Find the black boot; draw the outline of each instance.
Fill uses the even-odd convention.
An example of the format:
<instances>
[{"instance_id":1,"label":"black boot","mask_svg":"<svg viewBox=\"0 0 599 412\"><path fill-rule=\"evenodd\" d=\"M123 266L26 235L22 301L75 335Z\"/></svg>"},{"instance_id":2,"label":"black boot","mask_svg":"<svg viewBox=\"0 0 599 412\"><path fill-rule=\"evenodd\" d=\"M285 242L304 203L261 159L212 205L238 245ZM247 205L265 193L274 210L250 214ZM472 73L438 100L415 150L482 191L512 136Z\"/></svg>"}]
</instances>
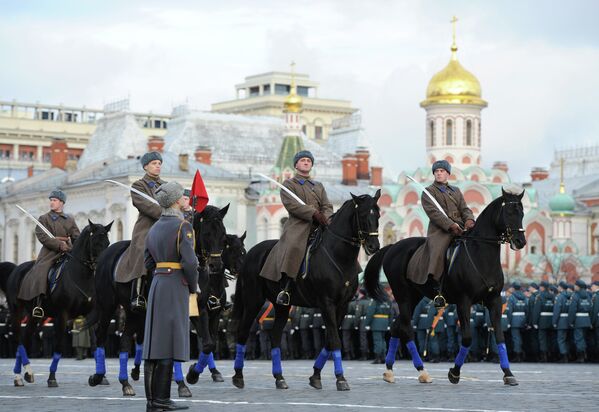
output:
<instances>
[{"instance_id":1,"label":"black boot","mask_svg":"<svg viewBox=\"0 0 599 412\"><path fill-rule=\"evenodd\" d=\"M132 281L131 301L130 305L132 313L141 313L145 312L146 308L146 301L142 293L143 289L144 275Z\"/></svg>"},{"instance_id":2,"label":"black boot","mask_svg":"<svg viewBox=\"0 0 599 412\"><path fill-rule=\"evenodd\" d=\"M156 362L156 364L152 379L152 384L151 393L152 397L151 408L148 408L147 411L167 411L188 409L188 406L180 406L170 399L172 377L173 371L173 359L163 359Z\"/></svg>"},{"instance_id":3,"label":"black boot","mask_svg":"<svg viewBox=\"0 0 599 412\"><path fill-rule=\"evenodd\" d=\"M147 402L146 411L152 411L153 409L152 404L153 400L152 385L153 378L156 362L151 360L146 360L144 363L144 385Z\"/></svg>"},{"instance_id":4,"label":"black boot","mask_svg":"<svg viewBox=\"0 0 599 412\"><path fill-rule=\"evenodd\" d=\"M289 306L290 304L290 291L293 286L294 286L295 282L295 280L289 277L287 277L285 287L281 290L277 296L276 301L276 303L280 305ZM286 276L285 273L284 276Z\"/></svg>"}]
</instances>

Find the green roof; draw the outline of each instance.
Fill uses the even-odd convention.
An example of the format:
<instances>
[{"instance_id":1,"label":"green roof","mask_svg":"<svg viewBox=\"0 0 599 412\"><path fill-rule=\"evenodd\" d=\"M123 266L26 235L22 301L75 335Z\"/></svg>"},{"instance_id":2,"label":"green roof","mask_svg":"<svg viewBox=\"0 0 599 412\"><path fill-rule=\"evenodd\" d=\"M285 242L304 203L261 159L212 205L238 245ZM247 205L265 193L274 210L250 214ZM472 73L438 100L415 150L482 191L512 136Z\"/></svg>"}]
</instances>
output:
<instances>
[{"instance_id":1,"label":"green roof","mask_svg":"<svg viewBox=\"0 0 599 412\"><path fill-rule=\"evenodd\" d=\"M297 136L286 136L283 141L275 166L282 173L286 169L294 170L294 166L293 160L296 153L304 149L303 144L301 137Z\"/></svg>"},{"instance_id":2,"label":"green roof","mask_svg":"<svg viewBox=\"0 0 599 412\"><path fill-rule=\"evenodd\" d=\"M574 211L575 206L575 202L572 196L568 194L564 193L558 193L551 198L549 202L549 206L552 212L566 213L570 213Z\"/></svg>"}]
</instances>

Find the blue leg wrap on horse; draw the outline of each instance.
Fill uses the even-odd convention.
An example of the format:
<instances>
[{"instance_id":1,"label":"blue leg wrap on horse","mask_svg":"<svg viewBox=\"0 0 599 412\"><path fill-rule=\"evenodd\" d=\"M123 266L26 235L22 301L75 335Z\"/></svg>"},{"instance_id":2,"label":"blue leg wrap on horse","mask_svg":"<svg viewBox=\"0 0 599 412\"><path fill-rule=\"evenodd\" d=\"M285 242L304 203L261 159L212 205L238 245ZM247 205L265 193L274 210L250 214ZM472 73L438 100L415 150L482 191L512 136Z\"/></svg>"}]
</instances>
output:
<instances>
[{"instance_id":1,"label":"blue leg wrap on horse","mask_svg":"<svg viewBox=\"0 0 599 412\"><path fill-rule=\"evenodd\" d=\"M236 344L236 354L234 364L234 369L243 369L244 365L244 357L246 349L246 345Z\"/></svg>"},{"instance_id":2,"label":"blue leg wrap on horse","mask_svg":"<svg viewBox=\"0 0 599 412\"><path fill-rule=\"evenodd\" d=\"M182 369L181 362L175 361L173 364L174 372L175 382L180 382L184 380Z\"/></svg>"},{"instance_id":3,"label":"blue leg wrap on horse","mask_svg":"<svg viewBox=\"0 0 599 412\"><path fill-rule=\"evenodd\" d=\"M208 368L211 369L211 370L216 368L216 364L215 364L213 352L212 351L209 355L208 360Z\"/></svg>"},{"instance_id":4,"label":"blue leg wrap on horse","mask_svg":"<svg viewBox=\"0 0 599 412\"><path fill-rule=\"evenodd\" d=\"M21 368L21 357L18 351L17 352L16 354L15 365L13 369L13 373L18 374L20 374L22 369Z\"/></svg>"},{"instance_id":5,"label":"blue leg wrap on horse","mask_svg":"<svg viewBox=\"0 0 599 412\"><path fill-rule=\"evenodd\" d=\"M509 363L506 346L505 343L501 343L496 346L498 346L498 350L500 362L500 367L503 369L509 369Z\"/></svg>"},{"instance_id":6,"label":"blue leg wrap on horse","mask_svg":"<svg viewBox=\"0 0 599 412\"><path fill-rule=\"evenodd\" d=\"M30 363L25 347L22 345L18 345L18 348L17 348L19 355L21 359L21 364L24 366L29 364Z\"/></svg>"},{"instance_id":7,"label":"blue leg wrap on horse","mask_svg":"<svg viewBox=\"0 0 599 412\"><path fill-rule=\"evenodd\" d=\"M333 350L332 355L334 363L334 371L336 376L341 375L343 375L343 371L342 360L341 350Z\"/></svg>"},{"instance_id":8,"label":"blue leg wrap on horse","mask_svg":"<svg viewBox=\"0 0 599 412\"><path fill-rule=\"evenodd\" d=\"M385 360L386 365L393 365L395 361L395 356L397 352L398 348L400 344L400 339L397 337L391 337L389 341L389 347Z\"/></svg>"},{"instance_id":9,"label":"blue leg wrap on horse","mask_svg":"<svg viewBox=\"0 0 599 412\"><path fill-rule=\"evenodd\" d=\"M209 354L205 354L204 352L201 352L198 361L193 369L199 374L203 373L204 370L208 362Z\"/></svg>"},{"instance_id":10,"label":"blue leg wrap on horse","mask_svg":"<svg viewBox=\"0 0 599 412\"><path fill-rule=\"evenodd\" d=\"M315 359L314 367L320 370L322 370L328 359L329 355L329 351L325 348L323 348L319 354L316 360Z\"/></svg>"},{"instance_id":11,"label":"blue leg wrap on horse","mask_svg":"<svg viewBox=\"0 0 599 412\"><path fill-rule=\"evenodd\" d=\"M423 367L423 363L421 359L414 341L412 340L406 343L406 345L409 351L412 358L413 364L416 369Z\"/></svg>"},{"instance_id":12,"label":"blue leg wrap on horse","mask_svg":"<svg viewBox=\"0 0 599 412\"><path fill-rule=\"evenodd\" d=\"M461 346L458 354L455 359L455 365L459 367L461 367L464 363L467 355L469 351L469 347L467 347Z\"/></svg>"},{"instance_id":13,"label":"blue leg wrap on horse","mask_svg":"<svg viewBox=\"0 0 599 412\"><path fill-rule=\"evenodd\" d=\"M135 347L135 354L134 363L135 365L139 365L141 364L143 349L143 344L137 344L136 342Z\"/></svg>"},{"instance_id":14,"label":"blue leg wrap on horse","mask_svg":"<svg viewBox=\"0 0 599 412\"><path fill-rule=\"evenodd\" d=\"M96 361L96 371L95 373L99 375L105 375L106 371L105 358L105 349L102 347L97 347L96 351L94 356Z\"/></svg>"},{"instance_id":15,"label":"blue leg wrap on horse","mask_svg":"<svg viewBox=\"0 0 599 412\"><path fill-rule=\"evenodd\" d=\"M271 349L272 369L272 373L273 375L282 374L281 355L281 353L280 348L273 348Z\"/></svg>"},{"instance_id":16,"label":"blue leg wrap on horse","mask_svg":"<svg viewBox=\"0 0 599 412\"><path fill-rule=\"evenodd\" d=\"M49 370L51 373L55 373L57 370L58 364L61 358L61 353L55 353L57 352L53 353L53 356L51 364Z\"/></svg>"},{"instance_id":17,"label":"blue leg wrap on horse","mask_svg":"<svg viewBox=\"0 0 599 412\"><path fill-rule=\"evenodd\" d=\"M127 352L120 352L119 355L119 362L120 366L119 371L119 380L127 380L128 378L128 373L127 368L129 353Z\"/></svg>"}]
</instances>

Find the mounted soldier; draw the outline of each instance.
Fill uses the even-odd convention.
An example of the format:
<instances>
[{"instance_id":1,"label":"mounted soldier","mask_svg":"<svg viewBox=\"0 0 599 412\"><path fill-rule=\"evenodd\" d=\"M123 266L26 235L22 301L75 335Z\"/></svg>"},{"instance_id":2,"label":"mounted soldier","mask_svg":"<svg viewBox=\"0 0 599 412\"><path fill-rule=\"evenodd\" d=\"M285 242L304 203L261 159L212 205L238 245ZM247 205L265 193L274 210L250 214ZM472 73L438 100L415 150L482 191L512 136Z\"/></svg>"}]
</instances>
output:
<instances>
[{"instance_id":1,"label":"mounted soldier","mask_svg":"<svg viewBox=\"0 0 599 412\"><path fill-rule=\"evenodd\" d=\"M440 160L433 163L432 170L435 181L422 192L421 203L423 208L430 220L428 227L426 242L414 255L410 260L408 267L408 278L418 284L428 283L435 292L434 305L438 308L446 305L440 286L440 280L445 270L445 254L454 237L459 236L474 226L475 222L472 211L467 205L459 188L448 184L448 180L451 173L451 166L447 160ZM428 193L434 198L438 205L430 198ZM445 213L438 209L439 205Z\"/></svg>"},{"instance_id":2,"label":"mounted soldier","mask_svg":"<svg viewBox=\"0 0 599 412\"><path fill-rule=\"evenodd\" d=\"M273 281L283 280L284 286L276 298L276 303L287 306L290 304L290 293L294 286L306 253L306 249L310 236L319 225L325 227L329 224L333 209L322 184L311 179L310 175L314 162L313 154L305 149L294 155L294 165L296 172L295 177L285 180L283 185L302 200L306 205L301 204L285 191L281 190L281 201L290 215L284 226L282 236L270 253L261 271L260 276Z\"/></svg>"},{"instance_id":3,"label":"mounted soldier","mask_svg":"<svg viewBox=\"0 0 599 412\"><path fill-rule=\"evenodd\" d=\"M74 242L80 234L80 230L72 216L65 214L63 210L67 197L65 193L60 190L54 190L49 194L50 206L50 211L38 218L39 222L55 237L53 238L46 233L37 225L35 229L36 236L42 245L35 264L23 279L19 290L18 299L28 301L37 298L31 316L38 318L44 317L44 312L42 308L42 300L47 294L48 274L53 265L66 253L70 251Z\"/></svg>"},{"instance_id":4,"label":"mounted soldier","mask_svg":"<svg viewBox=\"0 0 599 412\"><path fill-rule=\"evenodd\" d=\"M132 191L131 196L133 204L139 211L138 218L134 226L130 245L121 257L116 270L116 282L125 283L135 280L132 284L131 297L131 310L135 312L144 312L146 305L143 295L144 285L147 271L144 266L144 250L146 237L151 227L161 216L162 208ZM149 152L140 157L141 165L146 173L143 177L132 184L133 188L153 198L158 188L165 183L160 177L162 162L162 155L157 152Z\"/></svg>"}]
</instances>

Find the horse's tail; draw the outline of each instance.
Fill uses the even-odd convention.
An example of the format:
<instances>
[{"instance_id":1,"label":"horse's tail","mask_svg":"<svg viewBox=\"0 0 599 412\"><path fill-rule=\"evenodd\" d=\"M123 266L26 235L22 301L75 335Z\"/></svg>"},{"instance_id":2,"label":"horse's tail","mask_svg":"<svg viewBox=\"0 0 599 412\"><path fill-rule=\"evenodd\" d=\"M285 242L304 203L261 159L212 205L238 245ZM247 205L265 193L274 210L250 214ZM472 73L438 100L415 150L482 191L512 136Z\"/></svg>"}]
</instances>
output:
<instances>
[{"instance_id":1,"label":"horse's tail","mask_svg":"<svg viewBox=\"0 0 599 412\"><path fill-rule=\"evenodd\" d=\"M364 271L364 285L368 293L373 299L382 301L387 299L387 298L379 282L380 271L385 254L392 245L387 245L375 253L370 259Z\"/></svg>"}]
</instances>

